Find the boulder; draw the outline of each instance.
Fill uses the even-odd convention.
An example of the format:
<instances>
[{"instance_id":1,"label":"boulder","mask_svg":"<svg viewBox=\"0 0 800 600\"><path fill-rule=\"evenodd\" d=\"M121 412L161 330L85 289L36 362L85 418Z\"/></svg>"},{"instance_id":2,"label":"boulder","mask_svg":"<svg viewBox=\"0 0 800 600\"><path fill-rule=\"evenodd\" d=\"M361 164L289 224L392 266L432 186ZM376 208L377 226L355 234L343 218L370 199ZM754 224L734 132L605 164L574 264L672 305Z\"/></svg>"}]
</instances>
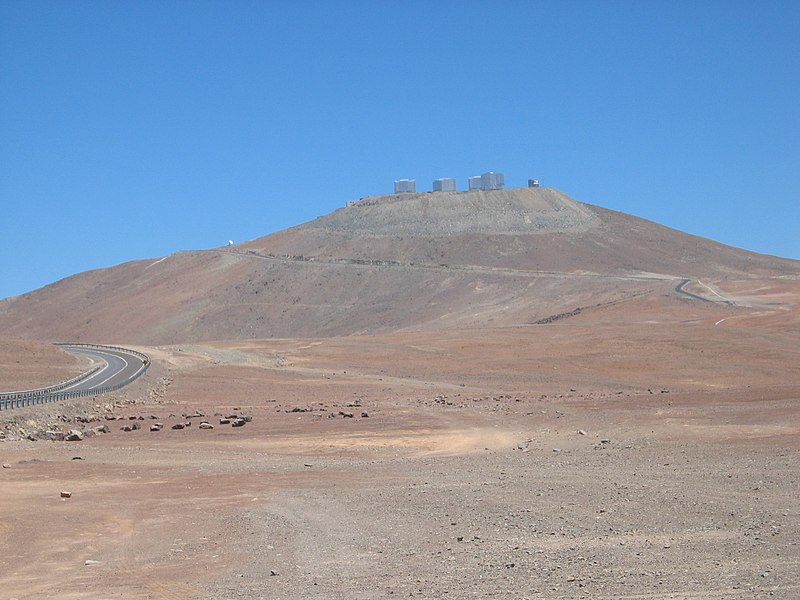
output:
<instances>
[{"instance_id":1,"label":"boulder","mask_svg":"<svg viewBox=\"0 0 800 600\"><path fill-rule=\"evenodd\" d=\"M64 441L80 441L84 439L84 433L78 430L72 429L67 432L64 437Z\"/></svg>"}]
</instances>

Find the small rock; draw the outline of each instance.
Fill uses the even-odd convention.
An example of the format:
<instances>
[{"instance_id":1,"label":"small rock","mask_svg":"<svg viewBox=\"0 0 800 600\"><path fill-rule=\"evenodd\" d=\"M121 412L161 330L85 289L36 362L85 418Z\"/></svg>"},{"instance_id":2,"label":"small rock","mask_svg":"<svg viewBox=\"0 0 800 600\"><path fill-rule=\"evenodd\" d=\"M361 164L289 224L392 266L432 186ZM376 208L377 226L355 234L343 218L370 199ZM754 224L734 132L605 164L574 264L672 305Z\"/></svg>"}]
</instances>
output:
<instances>
[{"instance_id":1,"label":"small rock","mask_svg":"<svg viewBox=\"0 0 800 600\"><path fill-rule=\"evenodd\" d=\"M79 456L75 456L70 460L83 460L83 457Z\"/></svg>"},{"instance_id":2,"label":"small rock","mask_svg":"<svg viewBox=\"0 0 800 600\"><path fill-rule=\"evenodd\" d=\"M94 565L101 564L100 561L94 560L88 559L90 560L86 560L84 563L85 566L90 566Z\"/></svg>"},{"instance_id":3,"label":"small rock","mask_svg":"<svg viewBox=\"0 0 800 600\"><path fill-rule=\"evenodd\" d=\"M61 491L60 493L60 497L63 498L70 498L72 494L70 491Z\"/></svg>"},{"instance_id":4,"label":"small rock","mask_svg":"<svg viewBox=\"0 0 800 600\"><path fill-rule=\"evenodd\" d=\"M172 425L171 429L176 430L180 430L185 428L185 425L182 423L177 423L173 425Z\"/></svg>"},{"instance_id":5,"label":"small rock","mask_svg":"<svg viewBox=\"0 0 800 600\"><path fill-rule=\"evenodd\" d=\"M214 427L213 425L207 422L203 422L199 424L199 429L213 429Z\"/></svg>"},{"instance_id":6,"label":"small rock","mask_svg":"<svg viewBox=\"0 0 800 600\"><path fill-rule=\"evenodd\" d=\"M279 574L274 570L270 570L270 576L276 576Z\"/></svg>"},{"instance_id":7,"label":"small rock","mask_svg":"<svg viewBox=\"0 0 800 600\"><path fill-rule=\"evenodd\" d=\"M11 468L11 465L8 463L4 463L2 466L2 468L7 469Z\"/></svg>"},{"instance_id":8,"label":"small rock","mask_svg":"<svg viewBox=\"0 0 800 600\"><path fill-rule=\"evenodd\" d=\"M155 423L157 424L152 424L149 429L151 432L154 431L160 431L163 427L163 425L159 423Z\"/></svg>"},{"instance_id":9,"label":"small rock","mask_svg":"<svg viewBox=\"0 0 800 600\"><path fill-rule=\"evenodd\" d=\"M561 449L559 448L553 448L553 452L558 453L562 452L561 451Z\"/></svg>"},{"instance_id":10,"label":"small rock","mask_svg":"<svg viewBox=\"0 0 800 600\"><path fill-rule=\"evenodd\" d=\"M362 411L361 413L361 417L364 418L368 418L369 416L368 412L366 411Z\"/></svg>"},{"instance_id":11,"label":"small rock","mask_svg":"<svg viewBox=\"0 0 800 600\"><path fill-rule=\"evenodd\" d=\"M71 429L67 432L64 438L65 441L80 441L84 439L84 433L78 430Z\"/></svg>"},{"instance_id":12,"label":"small rock","mask_svg":"<svg viewBox=\"0 0 800 600\"><path fill-rule=\"evenodd\" d=\"M580 428L577 432L578 434L583 436L587 435L587 432L585 430L581 429Z\"/></svg>"},{"instance_id":13,"label":"small rock","mask_svg":"<svg viewBox=\"0 0 800 600\"><path fill-rule=\"evenodd\" d=\"M344 418L353 418L353 413L349 412L339 411L339 414Z\"/></svg>"},{"instance_id":14,"label":"small rock","mask_svg":"<svg viewBox=\"0 0 800 600\"><path fill-rule=\"evenodd\" d=\"M515 447L519 450L527 450L529 446L529 441L522 441L524 442L519 442Z\"/></svg>"},{"instance_id":15,"label":"small rock","mask_svg":"<svg viewBox=\"0 0 800 600\"><path fill-rule=\"evenodd\" d=\"M240 427L244 426L246 422L244 419L236 418L231 423L232 427Z\"/></svg>"},{"instance_id":16,"label":"small rock","mask_svg":"<svg viewBox=\"0 0 800 600\"><path fill-rule=\"evenodd\" d=\"M221 423L219 424L230 424L230 419L226 418L221 418L219 422Z\"/></svg>"}]
</instances>

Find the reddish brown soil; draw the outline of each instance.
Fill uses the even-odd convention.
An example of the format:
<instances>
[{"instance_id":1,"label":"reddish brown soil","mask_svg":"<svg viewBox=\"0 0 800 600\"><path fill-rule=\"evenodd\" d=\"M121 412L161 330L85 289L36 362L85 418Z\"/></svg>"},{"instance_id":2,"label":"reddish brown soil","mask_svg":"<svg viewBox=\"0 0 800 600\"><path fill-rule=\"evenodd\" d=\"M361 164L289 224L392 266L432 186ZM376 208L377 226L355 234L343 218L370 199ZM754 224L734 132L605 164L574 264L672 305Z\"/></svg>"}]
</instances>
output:
<instances>
[{"instance_id":1,"label":"reddish brown soil","mask_svg":"<svg viewBox=\"0 0 800 600\"><path fill-rule=\"evenodd\" d=\"M265 340L146 348L155 361L148 374L124 391L94 400L1 415L9 439L44 426L72 427L69 416L157 416L166 429L120 432L123 421L107 421L112 431L77 443L13 440L0 444L2 489L0 500L0 591L7 598L473 598L795 598L800 596L800 512L797 497L800 456L800 355L797 282L731 283L718 288L749 305L733 307L684 299L668 293L596 308L546 325L415 332L322 339ZM254 419L241 429L219 424L217 413L246 412ZM180 416L201 409L215 429L199 430L200 418ZM189 420L192 427L172 431L171 424Z\"/></svg>"},{"instance_id":2,"label":"reddish brown soil","mask_svg":"<svg viewBox=\"0 0 800 600\"><path fill-rule=\"evenodd\" d=\"M0 330L3 336L49 341L56 340L157 345L191 341L345 336L414 329L422 331L522 325L540 322L574 311L651 296L669 296L677 283L691 277L694 293L721 300L705 286L720 280L766 278L795 285L800 275L800 262L757 254L673 230L645 220L577 202L555 190L542 188L447 194L412 194L368 199L305 224L231 248L179 253L159 259L143 260L79 274L16 298L0 299Z\"/></svg>"},{"instance_id":3,"label":"reddish brown soil","mask_svg":"<svg viewBox=\"0 0 800 600\"><path fill-rule=\"evenodd\" d=\"M26 340L0 338L0 392L7 392L45 387L59 383L77 375L89 368L87 362L65 352L51 344Z\"/></svg>"}]
</instances>

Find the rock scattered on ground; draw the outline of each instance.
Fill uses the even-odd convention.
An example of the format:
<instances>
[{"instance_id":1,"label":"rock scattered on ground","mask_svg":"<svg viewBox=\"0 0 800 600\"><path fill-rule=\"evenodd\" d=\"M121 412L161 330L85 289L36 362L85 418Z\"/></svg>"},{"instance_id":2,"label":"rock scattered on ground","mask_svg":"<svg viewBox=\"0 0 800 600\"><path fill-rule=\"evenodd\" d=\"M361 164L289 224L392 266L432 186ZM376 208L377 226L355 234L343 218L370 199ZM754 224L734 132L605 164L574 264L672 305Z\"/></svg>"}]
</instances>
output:
<instances>
[{"instance_id":1,"label":"rock scattered on ground","mask_svg":"<svg viewBox=\"0 0 800 600\"><path fill-rule=\"evenodd\" d=\"M85 437L83 432L78 430L72 429L67 432L64 437L65 441L82 441Z\"/></svg>"}]
</instances>

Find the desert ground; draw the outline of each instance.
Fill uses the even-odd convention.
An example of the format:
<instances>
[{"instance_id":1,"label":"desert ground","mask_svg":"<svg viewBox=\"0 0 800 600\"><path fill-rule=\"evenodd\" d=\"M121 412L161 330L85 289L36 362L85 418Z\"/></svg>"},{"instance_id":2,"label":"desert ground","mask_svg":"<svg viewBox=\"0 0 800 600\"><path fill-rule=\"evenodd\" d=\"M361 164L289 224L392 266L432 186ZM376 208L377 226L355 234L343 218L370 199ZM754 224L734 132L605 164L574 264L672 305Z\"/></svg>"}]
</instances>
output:
<instances>
[{"instance_id":1,"label":"desert ground","mask_svg":"<svg viewBox=\"0 0 800 600\"><path fill-rule=\"evenodd\" d=\"M535 325L407 331L359 336L136 346L154 359L148 374L119 392L94 398L1 413L0 597L17 599L172 598L251 599L450 598L723 599L800 597L800 419L800 285L794 280L719 282L713 289L737 301L734 307L661 292ZM7 339L2 343L0 389L50 384L82 370L79 361L43 343ZM30 441L36 432L103 425L111 431L78 442ZM219 422L231 414L253 417L241 428ZM135 419L139 430L120 430Z\"/></svg>"}]
</instances>

